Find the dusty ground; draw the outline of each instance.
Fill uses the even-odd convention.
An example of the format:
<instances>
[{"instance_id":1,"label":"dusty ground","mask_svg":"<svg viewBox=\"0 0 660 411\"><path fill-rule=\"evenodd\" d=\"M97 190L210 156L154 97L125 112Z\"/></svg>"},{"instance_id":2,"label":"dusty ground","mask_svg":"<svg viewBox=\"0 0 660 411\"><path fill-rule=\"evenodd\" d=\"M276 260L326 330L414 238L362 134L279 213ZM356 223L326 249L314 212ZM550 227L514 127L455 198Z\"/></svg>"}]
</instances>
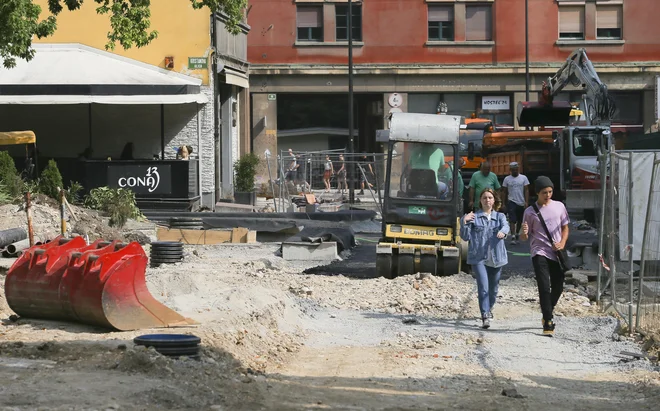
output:
<instances>
[{"instance_id":1,"label":"dusty ground","mask_svg":"<svg viewBox=\"0 0 660 411\"><path fill-rule=\"evenodd\" d=\"M390 280L304 275L301 271L319 263L282 261L276 245L188 246L185 263L148 270L147 281L153 295L173 309L200 322L200 326L176 330L201 336L204 349L201 360L172 360L134 346L131 338L143 334L164 331L110 332L86 326L28 319L8 320L12 313L0 295L0 407L7 410L140 410L163 409L224 410L416 410L431 409L582 410L657 409L660 398L659 370L647 361L620 362L619 351L641 352L638 342L616 334L617 320L600 314L588 299L568 289L560 303L556 337L542 337L534 280L517 276L502 282L493 326L488 332L478 328L474 280L466 274L445 278L416 275Z\"/></svg>"}]
</instances>

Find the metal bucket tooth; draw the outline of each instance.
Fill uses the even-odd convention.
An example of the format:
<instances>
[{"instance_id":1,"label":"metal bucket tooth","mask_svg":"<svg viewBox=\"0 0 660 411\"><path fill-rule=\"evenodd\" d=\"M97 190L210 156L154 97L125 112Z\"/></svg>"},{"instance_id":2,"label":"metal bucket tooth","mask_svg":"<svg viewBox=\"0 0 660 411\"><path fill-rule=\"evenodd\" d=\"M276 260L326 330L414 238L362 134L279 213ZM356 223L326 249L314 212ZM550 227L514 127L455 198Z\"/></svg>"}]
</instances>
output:
<instances>
[{"instance_id":1,"label":"metal bucket tooth","mask_svg":"<svg viewBox=\"0 0 660 411\"><path fill-rule=\"evenodd\" d=\"M18 314L25 317L73 321L121 330L133 330L145 328L183 326L197 324L194 320L182 316L156 300L147 289L145 276L148 259L141 246L136 242L124 244L117 241L111 242L98 241L88 246L80 236L70 240L58 238L49 243L30 248L19 258L8 272L5 284L5 292L9 306Z\"/></svg>"},{"instance_id":2,"label":"metal bucket tooth","mask_svg":"<svg viewBox=\"0 0 660 411\"><path fill-rule=\"evenodd\" d=\"M61 319L61 313L59 307L58 287L61 276L68 263L68 256L62 254L67 251L74 250L86 246L86 242L80 237L64 242L62 238L58 237L51 242L28 249L15 263L10 269L5 280L5 293L8 305L13 311L22 316L55 319Z\"/></svg>"}]
</instances>

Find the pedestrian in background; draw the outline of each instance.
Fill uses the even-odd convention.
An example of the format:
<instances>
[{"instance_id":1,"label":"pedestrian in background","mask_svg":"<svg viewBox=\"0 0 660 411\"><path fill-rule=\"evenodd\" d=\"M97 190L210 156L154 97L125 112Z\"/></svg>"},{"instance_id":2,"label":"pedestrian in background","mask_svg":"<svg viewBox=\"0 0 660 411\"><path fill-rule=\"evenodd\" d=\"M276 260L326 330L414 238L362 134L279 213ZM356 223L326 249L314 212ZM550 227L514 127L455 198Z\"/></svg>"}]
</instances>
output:
<instances>
[{"instance_id":1,"label":"pedestrian in background","mask_svg":"<svg viewBox=\"0 0 660 411\"><path fill-rule=\"evenodd\" d=\"M508 263L507 253L504 240L509 231L509 226L505 214L496 211L502 206L498 195L492 188L486 188L481 193L480 200L480 208L476 213L471 211L461 219L460 237L469 244L467 260L476 276L478 291L478 298L482 321L482 328L486 329L490 327L490 321L493 317L492 311L496 301L502 267Z\"/></svg>"},{"instance_id":2,"label":"pedestrian in background","mask_svg":"<svg viewBox=\"0 0 660 411\"><path fill-rule=\"evenodd\" d=\"M326 156L324 164L324 170L323 179L325 186L325 193L329 193L331 189L330 179L334 174L334 170L332 162L328 154Z\"/></svg>"},{"instance_id":3,"label":"pedestrian in background","mask_svg":"<svg viewBox=\"0 0 660 411\"><path fill-rule=\"evenodd\" d=\"M509 218L509 222L512 228L512 239L511 244L514 245L518 244L520 224L521 226L523 214L529 203L529 189L528 191L529 181L525 175L519 173L519 164L516 162L510 162L510 175L505 178L502 184L503 201L506 205Z\"/></svg>"},{"instance_id":4,"label":"pedestrian in background","mask_svg":"<svg viewBox=\"0 0 660 411\"><path fill-rule=\"evenodd\" d=\"M339 168L337 172L338 188L337 186L338 193L344 194L344 189L348 190L347 184L346 173L346 167L344 155L340 154L339 157Z\"/></svg>"},{"instance_id":5,"label":"pedestrian in background","mask_svg":"<svg viewBox=\"0 0 660 411\"><path fill-rule=\"evenodd\" d=\"M538 197L536 203L526 209L523 216L522 233L520 237L523 242L530 238L530 252L537 282L540 304L543 316L543 334L548 335L554 335L555 325L553 319L553 311L563 292L565 274L558 260L558 253L565 248L569 233L569 218L568 213L563 203L552 200L554 185L548 177L541 176L536 179L534 187ZM547 238L546 229L549 233L552 238Z\"/></svg>"},{"instance_id":6,"label":"pedestrian in background","mask_svg":"<svg viewBox=\"0 0 660 411\"><path fill-rule=\"evenodd\" d=\"M495 173L491 172L491 167L489 161L484 161L480 166L480 171L473 174L469 184L470 189L469 194L469 202L468 206L470 210L475 210L479 209L479 199L481 198L481 194L486 188L490 188L494 190L499 190L501 186ZM477 199L477 204L475 204L475 199Z\"/></svg>"}]
</instances>

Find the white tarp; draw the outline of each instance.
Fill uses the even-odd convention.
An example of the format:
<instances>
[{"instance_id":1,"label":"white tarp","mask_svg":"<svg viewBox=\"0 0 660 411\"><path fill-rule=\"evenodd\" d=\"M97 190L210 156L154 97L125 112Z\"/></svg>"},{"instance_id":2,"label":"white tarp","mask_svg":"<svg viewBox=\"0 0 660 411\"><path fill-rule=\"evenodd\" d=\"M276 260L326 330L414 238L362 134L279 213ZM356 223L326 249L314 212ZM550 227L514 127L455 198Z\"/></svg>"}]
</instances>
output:
<instances>
[{"instance_id":1,"label":"white tarp","mask_svg":"<svg viewBox=\"0 0 660 411\"><path fill-rule=\"evenodd\" d=\"M197 94L159 95L137 95L133 96L121 95L117 96L95 95L10 95L5 96L0 95L0 104L32 105L73 104L87 104L138 105L180 104L193 103L205 104L209 101L204 94Z\"/></svg>"},{"instance_id":2,"label":"white tarp","mask_svg":"<svg viewBox=\"0 0 660 411\"><path fill-rule=\"evenodd\" d=\"M196 78L97 49L79 44L32 44L36 54L30 62L18 58L16 67L9 69L0 66L0 86L68 86L91 85L101 86L116 85L125 86L130 90L130 86L201 86L202 80ZM0 104L163 104L206 103L208 99L202 94L175 94L147 95L123 93L119 95L0 95Z\"/></svg>"},{"instance_id":3,"label":"white tarp","mask_svg":"<svg viewBox=\"0 0 660 411\"><path fill-rule=\"evenodd\" d=\"M629 261L629 253L627 249L629 242L628 195L632 197L633 239L633 260L639 261L641 257L645 223L655 156L655 152L635 151L616 151L620 155L626 157L631 154L632 167L633 171L632 176L632 190L628 192L627 187L629 183L628 178L629 173L628 160L619 160L619 174L615 177L618 181L617 186L619 215L619 253L621 261ZM610 219L609 215L604 218Z\"/></svg>"}]
</instances>

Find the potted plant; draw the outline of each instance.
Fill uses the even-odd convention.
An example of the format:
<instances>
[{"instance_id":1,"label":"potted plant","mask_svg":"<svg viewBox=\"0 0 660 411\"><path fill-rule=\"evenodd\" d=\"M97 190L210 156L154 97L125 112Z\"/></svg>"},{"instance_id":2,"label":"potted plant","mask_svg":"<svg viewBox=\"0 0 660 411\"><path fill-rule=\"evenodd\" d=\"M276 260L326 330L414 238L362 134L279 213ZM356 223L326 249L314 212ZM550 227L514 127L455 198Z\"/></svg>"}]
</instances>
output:
<instances>
[{"instance_id":1,"label":"potted plant","mask_svg":"<svg viewBox=\"0 0 660 411\"><path fill-rule=\"evenodd\" d=\"M234 163L235 178L234 187L234 202L240 204L255 205L256 201L256 193L254 189L256 170L260 160L254 153L247 153Z\"/></svg>"}]
</instances>

